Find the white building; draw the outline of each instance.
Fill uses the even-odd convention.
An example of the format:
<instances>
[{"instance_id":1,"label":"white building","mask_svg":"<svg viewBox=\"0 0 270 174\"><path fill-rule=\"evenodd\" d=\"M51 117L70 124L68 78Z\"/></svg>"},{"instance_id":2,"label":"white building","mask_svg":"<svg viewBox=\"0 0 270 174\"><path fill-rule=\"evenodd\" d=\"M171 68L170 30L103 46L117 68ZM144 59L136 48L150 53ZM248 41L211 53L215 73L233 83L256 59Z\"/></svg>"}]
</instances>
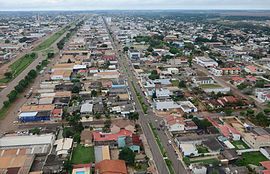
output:
<instances>
[{"instance_id":1,"label":"white building","mask_svg":"<svg viewBox=\"0 0 270 174\"><path fill-rule=\"evenodd\" d=\"M63 139L56 140L54 144L56 147L56 151L57 155L64 157L66 157L69 153L69 152L72 147L73 143L73 139L71 138L61 138Z\"/></svg>"},{"instance_id":2,"label":"white building","mask_svg":"<svg viewBox=\"0 0 270 174\"><path fill-rule=\"evenodd\" d=\"M180 144L180 148L183 153L184 156L198 156L198 151L195 145L193 144Z\"/></svg>"},{"instance_id":3,"label":"white building","mask_svg":"<svg viewBox=\"0 0 270 174\"><path fill-rule=\"evenodd\" d=\"M183 111L183 112L188 113L197 112L198 111L196 107L189 101L181 101L180 103L179 101L180 107Z\"/></svg>"},{"instance_id":4,"label":"white building","mask_svg":"<svg viewBox=\"0 0 270 174\"><path fill-rule=\"evenodd\" d=\"M197 64L198 64L207 68L213 67L217 67L218 65L218 63L212 59L204 57L196 57L195 59Z\"/></svg>"},{"instance_id":5,"label":"white building","mask_svg":"<svg viewBox=\"0 0 270 174\"><path fill-rule=\"evenodd\" d=\"M167 110L180 108L180 105L175 102L171 100L167 100L163 101L156 100L155 102L154 100L154 108L157 110Z\"/></svg>"},{"instance_id":6,"label":"white building","mask_svg":"<svg viewBox=\"0 0 270 174\"><path fill-rule=\"evenodd\" d=\"M93 103L92 105L89 101L83 104L82 105L80 111L81 114L91 114L93 111Z\"/></svg>"},{"instance_id":7,"label":"white building","mask_svg":"<svg viewBox=\"0 0 270 174\"><path fill-rule=\"evenodd\" d=\"M128 55L130 59L139 59L141 55L139 51L137 50L130 49L129 51L128 49Z\"/></svg>"}]
</instances>

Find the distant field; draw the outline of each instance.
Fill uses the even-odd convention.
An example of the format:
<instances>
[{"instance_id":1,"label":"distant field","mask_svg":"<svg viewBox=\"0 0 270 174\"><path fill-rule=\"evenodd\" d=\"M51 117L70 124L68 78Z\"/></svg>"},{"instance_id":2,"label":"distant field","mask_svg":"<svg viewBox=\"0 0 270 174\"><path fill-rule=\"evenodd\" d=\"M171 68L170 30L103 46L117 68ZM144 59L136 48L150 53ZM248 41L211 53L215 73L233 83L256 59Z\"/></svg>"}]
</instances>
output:
<instances>
[{"instance_id":1,"label":"distant field","mask_svg":"<svg viewBox=\"0 0 270 174\"><path fill-rule=\"evenodd\" d=\"M55 33L47 39L37 46L34 50L35 51L40 51L48 48L55 42L67 31L67 27L64 28L59 31Z\"/></svg>"},{"instance_id":2,"label":"distant field","mask_svg":"<svg viewBox=\"0 0 270 174\"><path fill-rule=\"evenodd\" d=\"M12 74L12 78L5 78L7 77L0 79L0 83L7 83L14 79L15 78L24 70L37 58L37 54L35 53L30 53L32 54L27 54L22 57L14 62L14 63L9 66L9 70Z\"/></svg>"},{"instance_id":3,"label":"distant field","mask_svg":"<svg viewBox=\"0 0 270 174\"><path fill-rule=\"evenodd\" d=\"M220 88L221 86L217 84L201 84L200 87L204 89L211 88Z\"/></svg>"}]
</instances>

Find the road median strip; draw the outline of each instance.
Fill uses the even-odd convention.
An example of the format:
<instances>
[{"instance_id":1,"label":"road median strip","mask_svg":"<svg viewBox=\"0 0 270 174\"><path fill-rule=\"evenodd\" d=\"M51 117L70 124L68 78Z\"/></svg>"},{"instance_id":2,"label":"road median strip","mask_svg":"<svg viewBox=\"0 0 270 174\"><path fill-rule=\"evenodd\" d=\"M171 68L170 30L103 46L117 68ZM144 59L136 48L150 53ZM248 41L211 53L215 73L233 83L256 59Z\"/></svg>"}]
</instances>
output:
<instances>
[{"instance_id":1,"label":"road median strip","mask_svg":"<svg viewBox=\"0 0 270 174\"><path fill-rule=\"evenodd\" d=\"M164 162L165 161L167 169L168 170L170 174L175 174L174 169L173 169L171 160L169 160L167 155L165 154L167 153L161 142L159 137L156 131L156 128L152 125L154 124L150 123L148 125L151 131L155 138L157 144L159 148L159 150L163 157Z\"/></svg>"}]
</instances>

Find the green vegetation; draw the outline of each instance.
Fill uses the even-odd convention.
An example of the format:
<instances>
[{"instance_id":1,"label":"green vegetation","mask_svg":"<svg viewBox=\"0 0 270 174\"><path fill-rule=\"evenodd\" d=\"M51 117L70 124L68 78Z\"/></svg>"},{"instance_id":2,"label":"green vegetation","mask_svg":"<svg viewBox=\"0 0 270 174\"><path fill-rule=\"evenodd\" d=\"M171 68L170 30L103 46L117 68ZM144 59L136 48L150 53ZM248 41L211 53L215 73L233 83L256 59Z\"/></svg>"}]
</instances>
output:
<instances>
[{"instance_id":1,"label":"green vegetation","mask_svg":"<svg viewBox=\"0 0 270 174\"><path fill-rule=\"evenodd\" d=\"M136 94L136 96L137 96L139 101L144 113L147 114L148 108L148 107L144 102L143 98L137 90L134 84L134 82L132 82L132 86Z\"/></svg>"},{"instance_id":2,"label":"green vegetation","mask_svg":"<svg viewBox=\"0 0 270 174\"><path fill-rule=\"evenodd\" d=\"M153 134L158 145L160 151L163 156L163 157L167 157L165 148L164 148L158 135L157 132L156 128L154 127L152 123L149 123L149 127L150 127ZM169 159L165 159L166 164L170 173L170 174L174 174L174 172L171 161Z\"/></svg>"},{"instance_id":3,"label":"green vegetation","mask_svg":"<svg viewBox=\"0 0 270 174\"><path fill-rule=\"evenodd\" d=\"M198 127L200 129L206 130L208 127L212 126L211 121L210 123L207 119L203 119L201 120L196 117L193 117L192 120Z\"/></svg>"},{"instance_id":4,"label":"green vegetation","mask_svg":"<svg viewBox=\"0 0 270 174\"><path fill-rule=\"evenodd\" d=\"M157 71L158 70L152 70L150 76L149 74L149 79L153 80L158 79L159 79L160 76L159 75Z\"/></svg>"},{"instance_id":5,"label":"green vegetation","mask_svg":"<svg viewBox=\"0 0 270 174\"><path fill-rule=\"evenodd\" d=\"M91 162L95 162L94 149L94 147L85 147L79 144L78 143L77 147L75 147L73 151L72 156L71 162L74 164L86 164Z\"/></svg>"},{"instance_id":6,"label":"green vegetation","mask_svg":"<svg viewBox=\"0 0 270 174\"><path fill-rule=\"evenodd\" d=\"M143 163L135 163L135 166L134 167L137 172L142 172L147 171L148 166L149 167L147 163L141 162Z\"/></svg>"},{"instance_id":7,"label":"green vegetation","mask_svg":"<svg viewBox=\"0 0 270 174\"><path fill-rule=\"evenodd\" d=\"M231 142L236 148L237 149L241 150L242 149L249 149L249 147L241 140L237 141L233 141Z\"/></svg>"},{"instance_id":8,"label":"green vegetation","mask_svg":"<svg viewBox=\"0 0 270 174\"><path fill-rule=\"evenodd\" d=\"M131 166L134 166L135 161L135 157L136 155L129 147L125 147L120 151L119 155L119 159L124 160L126 163L127 164Z\"/></svg>"},{"instance_id":9,"label":"green vegetation","mask_svg":"<svg viewBox=\"0 0 270 174\"><path fill-rule=\"evenodd\" d=\"M263 161L267 161L268 159L259 152L245 152L247 153L243 153L241 159L237 160L236 163L239 166L246 166L250 164L256 165L259 166L259 163Z\"/></svg>"},{"instance_id":10,"label":"green vegetation","mask_svg":"<svg viewBox=\"0 0 270 174\"><path fill-rule=\"evenodd\" d=\"M48 48L55 42L66 32L68 27L66 27L64 28L59 31L55 33L47 39L37 46L34 50L35 51L40 51Z\"/></svg>"},{"instance_id":11,"label":"green vegetation","mask_svg":"<svg viewBox=\"0 0 270 174\"><path fill-rule=\"evenodd\" d=\"M31 64L37 56L37 54L33 52L34 53L24 55L23 57L17 60L12 64L9 67L10 71L6 73L5 74L5 78L1 79L0 78L0 83L7 83L14 79L15 78Z\"/></svg>"},{"instance_id":12,"label":"green vegetation","mask_svg":"<svg viewBox=\"0 0 270 174\"><path fill-rule=\"evenodd\" d=\"M203 146L197 146L198 153L208 153L209 152L207 148Z\"/></svg>"},{"instance_id":13,"label":"green vegetation","mask_svg":"<svg viewBox=\"0 0 270 174\"><path fill-rule=\"evenodd\" d=\"M209 158L211 159L206 159L198 160L194 159L196 160L190 160L190 163L200 163L204 165L210 165L208 164L217 165L219 162L217 158Z\"/></svg>"},{"instance_id":14,"label":"green vegetation","mask_svg":"<svg viewBox=\"0 0 270 174\"><path fill-rule=\"evenodd\" d=\"M27 87L30 83L32 83L35 78L37 77L37 73L36 70L31 70L27 75L25 78L26 79L21 80L17 86L15 86L14 90L13 90L7 95L8 99L7 101L4 101L4 106L1 108L0 113L0 119L4 117L8 111L12 103L15 102L19 94L23 92Z\"/></svg>"}]
</instances>

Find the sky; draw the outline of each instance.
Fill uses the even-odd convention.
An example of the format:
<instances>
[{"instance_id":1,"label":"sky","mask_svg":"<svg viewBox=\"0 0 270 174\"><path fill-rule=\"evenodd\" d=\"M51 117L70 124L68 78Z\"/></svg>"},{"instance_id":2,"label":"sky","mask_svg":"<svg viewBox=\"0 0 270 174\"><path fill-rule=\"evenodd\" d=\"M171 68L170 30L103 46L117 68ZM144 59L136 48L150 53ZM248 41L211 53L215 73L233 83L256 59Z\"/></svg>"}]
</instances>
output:
<instances>
[{"instance_id":1,"label":"sky","mask_svg":"<svg viewBox=\"0 0 270 174\"><path fill-rule=\"evenodd\" d=\"M0 0L0 11L19 10L105 10L109 9L116 10L134 10L157 9L209 9L213 10L224 9L238 9L242 10L251 9L261 9L270 10L270 0Z\"/></svg>"}]
</instances>

